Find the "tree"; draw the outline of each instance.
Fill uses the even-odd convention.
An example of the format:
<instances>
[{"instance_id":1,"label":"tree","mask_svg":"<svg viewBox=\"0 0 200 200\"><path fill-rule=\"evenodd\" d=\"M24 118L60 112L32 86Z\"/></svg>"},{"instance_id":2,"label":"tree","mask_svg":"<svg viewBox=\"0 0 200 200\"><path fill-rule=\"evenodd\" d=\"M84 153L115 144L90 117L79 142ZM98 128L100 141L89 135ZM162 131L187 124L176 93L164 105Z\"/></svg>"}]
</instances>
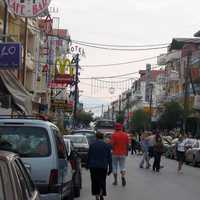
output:
<instances>
[{"instance_id":1,"label":"tree","mask_svg":"<svg viewBox=\"0 0 200 200\"><path fill-rule=\"evenodd\" d=\"M119 123L123 124L124 122L124 116L125 118L124 113L125 112L121 111L117 114L116 118L116 122Z\"/></svg>"},{"instance_id":2,"label":"tree","mask_svg":"<svg viewBox=\"0 0 200 200\"><path fill-rule=\"evenodd\" d=\"M182 122L184 115L184 111L182 107L178 102L173 101L166 103L164 106L164 110L160 117L159 121L159 125L163 128L170 130L174 128L177 128L178 124L180 124L180 122Z\"/></svg>"},{"instance_id":3,"label":"tree","mask_svg":"<svg viewBox=\"0 0 200 200\"><path fill-rule=\"evenodd\" d=\"M148 113L144 112L144 110L143 109L139 109L133 112L133 116L131 118L130 123L131 129L138 131L145 130L149 128L149 117Z\"/></svg>"},{"instance_id":4,"label":"tree","mask_svg":"<svg viewBox=\"0 0 200 200\"><path fill-rule=\"evenodd\" d=\"M84 124L85 126L89 126L90 122L94 121L93 120L93 113L92 112L88 112L82 111L78 113L77 114L77 122L81 124Z\"/></svg>"}]
</instances>

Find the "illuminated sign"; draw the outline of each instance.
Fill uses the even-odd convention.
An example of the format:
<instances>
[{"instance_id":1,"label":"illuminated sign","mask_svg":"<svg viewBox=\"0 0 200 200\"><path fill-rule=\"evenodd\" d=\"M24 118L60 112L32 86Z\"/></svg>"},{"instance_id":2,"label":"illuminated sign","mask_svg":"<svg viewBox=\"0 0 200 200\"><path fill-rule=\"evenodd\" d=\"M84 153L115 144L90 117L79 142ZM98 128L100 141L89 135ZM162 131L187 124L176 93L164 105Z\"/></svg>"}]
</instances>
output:
<instances>
[{"instance_id":1,"label":"illuminated sign","mask_svg":"<svg viewBox=\"0 0 200 200\"><path fill-rule=\"evenodd\" d=\"M74 103L73 101L61 100L52 100L51 102L51 106L55 108L56 109L62 109L66 112L72 112L74 104Z\"/></svg>"},{"instance_id":2,"label":"illuminated sign","mask_svg":"<svg viewBox=\"0 0 200 200\"><path fill-rule=\"evenodd\" d=\"M41 14L48 9L48 7L50 4L51 0L6 0L6 2L8 6L8 10L12 13L19 16L24 17L35 17Z\"/></svg>"},{"instance_id":3,"label":"illuminated sign","mask_svg":"<svg viewBox=\"0 0 200 200\"><path fill-rule=\"evenodd\" d=\"M63 74L61 75L65 74L69 74L70 76L74 76L75 74L75 67L71 65L71 61L68 59L67 58L65 59L58 58L56 61L56 65L58 70L58 74Z\"/></svg>"}]
</instances>

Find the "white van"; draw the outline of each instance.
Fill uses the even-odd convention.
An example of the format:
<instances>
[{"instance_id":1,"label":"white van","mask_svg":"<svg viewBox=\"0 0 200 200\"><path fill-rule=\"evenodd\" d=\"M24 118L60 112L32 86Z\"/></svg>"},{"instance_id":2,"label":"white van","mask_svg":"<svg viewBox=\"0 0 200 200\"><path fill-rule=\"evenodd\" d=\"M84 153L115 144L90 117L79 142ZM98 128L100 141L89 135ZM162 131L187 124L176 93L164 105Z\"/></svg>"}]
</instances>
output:
<instances>
[{"instance_id":1,"label":"white van","mask_svg":"<svg viewBox=\"0 0 200 200\"><path fill-rule=\"evenodd\" d=\"M56 200L68 199L71 200L73 199L73 190L72 171L70 163L68 163L64 141L60 133L58 128L53 124L49 122L40 120L24 119L0 119L0 149L5 150L12 151L19 154L24 164L29 171L33 180L39 191L41 195L41 199Z\"/></svg>"}]
</instances>

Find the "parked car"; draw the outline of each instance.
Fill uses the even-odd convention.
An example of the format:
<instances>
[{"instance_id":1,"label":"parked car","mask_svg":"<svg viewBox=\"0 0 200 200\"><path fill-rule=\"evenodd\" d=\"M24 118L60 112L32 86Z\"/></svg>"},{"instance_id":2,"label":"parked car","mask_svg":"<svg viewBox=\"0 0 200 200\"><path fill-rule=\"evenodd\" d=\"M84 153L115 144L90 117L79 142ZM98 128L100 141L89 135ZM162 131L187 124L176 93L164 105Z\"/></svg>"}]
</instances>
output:
<instances>
[{"instance_id":1,"label":"parked car","mask_svg":"<svg viewBox=\"0 0 200 200\"><path fill-rule=\"evenodd\" d=\"M4 151L0 151L0 199L3 200L40 200L40 197L39 193L30 177L30 176L23 164L20 158L15 154L10 152Z\"/></svg>"},{"instance_id":2,"label":"parked car","mask_svg":"<svg viewBox=\"0 0 200 200\"><path fill-rule=\"evenodd\" d=\"M76 135L85 135L87 138L89 144L92 144L96 139L96 132L92 130L85 129L81 129L79 130L73 130L71 133L71 134Z\"/></svg>"},{"instance_id":3,"label":"parked car","mask_svg":"<svg viewBox=\"0 0 200 200\"><path fill-rule=\"evenodd\" d=\"M73 143L68 139L64 139L65 145L66 145L67 153L68 157L72 167L73 171L73 181L74 191L74 195L75 197L79 197L80 196L80 192L82 185L82 181L81 164L81 160L78 154L74 148Z\"/></svg>"},{"instance_id":4,"label":"parked car","mask_svg":"<svg viewBox=\"0 0 200 200\"><path fill-rule=\"evenodd\" d=\"M84 164L86 164L87 160L88 152L89 148L89 144L86 136L82 135L65 135L64 137L65 139L69 139L71 140L73 144L75 149L78 153L80 155L81 161Z\"/></svg>"},{"instance_id":5,"label":"parked car","mask_svg":"<svg viewBox=\"0 0 200 200\"><path fill-rule=\"evenodd\" d=\"M60 133L58 128L53 124L49 122L40 120L31 119L0 119L0 149L15 152L19 154L23 162L26 167L30 172L31 176L39 191L41 195L41 199L46 199L50 200L67 198L71 200L73 199L73 175L71 166L67 159L67 156L64 141Z\"/></svg>"},{"instance_id":6,"label":"parked car","mask_svg":"<svg viewBox=\"0 0 200 200\"><path fill-rule=\"evenodd\" d=\"M187 150L185 156L185 161L187 164L192 163L193 166L198 166L196 165L200 164L200 140L195 140L197 141L193 143L192 147Z\"/></svg>"}]
</instances>

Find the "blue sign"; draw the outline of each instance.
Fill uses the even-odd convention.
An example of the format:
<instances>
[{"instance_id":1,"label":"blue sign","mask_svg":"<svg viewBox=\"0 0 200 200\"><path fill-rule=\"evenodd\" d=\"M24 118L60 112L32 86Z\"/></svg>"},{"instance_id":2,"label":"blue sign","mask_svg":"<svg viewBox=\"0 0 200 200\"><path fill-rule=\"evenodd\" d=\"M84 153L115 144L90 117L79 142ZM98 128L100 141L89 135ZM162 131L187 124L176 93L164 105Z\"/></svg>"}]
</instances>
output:
<instances>
[{"instance_id":1,"label":"blue sign","mask_svg":"<svg viewBox=\"0 0 200 200\"><path fill-rule=\"evenodd\" d=\"M20 67L21 63L21 44L19 43L0 43L0 70L3 69L15 69Z\"/></svg>"}]
</instances>

